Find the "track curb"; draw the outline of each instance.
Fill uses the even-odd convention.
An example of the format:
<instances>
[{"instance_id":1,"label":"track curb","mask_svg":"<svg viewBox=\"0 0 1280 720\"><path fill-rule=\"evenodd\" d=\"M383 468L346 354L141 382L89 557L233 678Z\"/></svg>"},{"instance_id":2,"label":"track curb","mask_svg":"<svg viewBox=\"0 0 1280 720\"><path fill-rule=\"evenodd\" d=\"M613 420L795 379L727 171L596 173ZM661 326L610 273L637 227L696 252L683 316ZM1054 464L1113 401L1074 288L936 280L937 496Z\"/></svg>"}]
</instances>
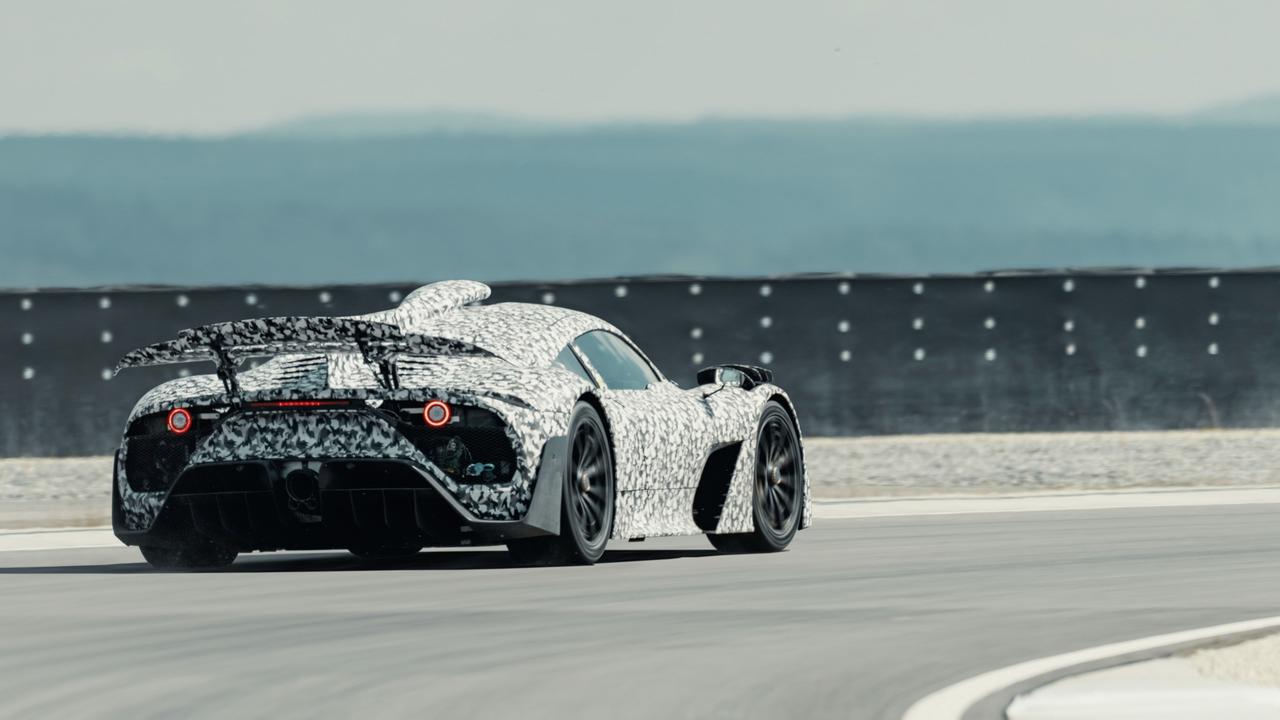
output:
<instances>
[{"instance_id":1,"label":"track curb","mask_svg":"<svg viewBox=\"0 0 1280 720\"><path fill-rule=\"evenodd\" d=\"M1134 639L1031 660L979 674L938 690L916 701L902 716L903 720L1004 720L1006 709L1015 697L1063 678L1214 646L1235 644L1280 631L1280 615Z\"/></svg>"}]
</instances>

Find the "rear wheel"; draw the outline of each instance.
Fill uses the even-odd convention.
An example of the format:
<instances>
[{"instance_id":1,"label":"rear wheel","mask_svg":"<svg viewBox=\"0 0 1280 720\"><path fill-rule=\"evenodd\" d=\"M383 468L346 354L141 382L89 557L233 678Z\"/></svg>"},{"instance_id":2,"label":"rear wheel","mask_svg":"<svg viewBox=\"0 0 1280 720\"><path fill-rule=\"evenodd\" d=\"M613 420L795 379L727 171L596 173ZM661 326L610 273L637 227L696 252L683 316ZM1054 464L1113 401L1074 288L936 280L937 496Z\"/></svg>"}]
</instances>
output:
<instances>
[{"instance_id":1,"label":"rear wheel","mask_svg":"<svg viewBox=\"0 0 1280 720\"><path fill-rule=\"evenodd\" d=\"M183 570L206 569L214 569L228 566L235 560L238 554L235 550L209 543L183 545L177 548L153 546L141 546L139 550L146 561L153 567L159 569L179 569Z\"/></svg>"},{"instance_id":2,"label":"rear wheel","mask_svg":"<svg viewBox=\"0 0 1280 720\"><path fill-rule=\"evenodd\" d=\"M777 401L770 401L765 407L760 418L754 471L753 508L754 529L751 533L707 535L716 550L728 553L757 552L777 552L787 548L799 528L805 478L801 461L798 434L789 414Z\"/></svg>"},{"instance_id":3,"label":"rear wheel","mask_svg":"<svg viewBox=\"0 0 1280 720\"><path fill-rule=\"evenodd\" d=\"M551 565L572 563L595 564L603 555L613 525L615 489L612 457L606 431L599 415L589 403L579 402L570 423L569 454L562 489L560 535L516 540L508 543L509 552L516 562L529 565Z\"/></svg>"}]
</instances>

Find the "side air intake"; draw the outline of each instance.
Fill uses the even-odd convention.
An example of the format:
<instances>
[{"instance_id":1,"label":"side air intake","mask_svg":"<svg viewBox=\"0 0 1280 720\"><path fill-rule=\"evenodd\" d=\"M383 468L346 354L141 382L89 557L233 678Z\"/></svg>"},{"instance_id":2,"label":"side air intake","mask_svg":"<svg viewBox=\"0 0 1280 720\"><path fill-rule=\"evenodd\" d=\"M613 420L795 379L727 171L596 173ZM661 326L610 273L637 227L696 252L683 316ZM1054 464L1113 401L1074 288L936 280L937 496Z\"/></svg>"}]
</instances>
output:
<instances>
[{"instance_id":1,"label":"side air intake","mask_svg":"<svg viewBox=\"0 0 1280 720\"><path fill-rule=\"evenodd\" d=\"M693 512L695 522L699 528L705 532L713 532L718 525L727 495L734 469L741 451L742 441L727 444L712 451L708 456L695 494Z\"/></svg>"}]
</instances>

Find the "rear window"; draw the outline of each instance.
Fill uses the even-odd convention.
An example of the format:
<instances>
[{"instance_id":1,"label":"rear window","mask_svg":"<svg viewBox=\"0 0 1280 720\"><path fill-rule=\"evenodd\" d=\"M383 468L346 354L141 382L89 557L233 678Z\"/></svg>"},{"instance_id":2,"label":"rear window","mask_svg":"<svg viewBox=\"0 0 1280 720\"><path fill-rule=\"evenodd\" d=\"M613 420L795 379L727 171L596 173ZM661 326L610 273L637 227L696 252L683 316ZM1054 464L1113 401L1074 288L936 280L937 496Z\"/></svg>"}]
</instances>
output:
<instances>
[{"instance_id":1,"label":"rear window","mask_svg":"<svg viewBox=\"0 0 1280 720\"><path fill-rule=\"evenodd\" d=\"M592 385L595 385L595 381L591 378L577 357L569 346L565 346L560 352L553 361L552 365L570 371Z\"/></svg>"}]
</instances>

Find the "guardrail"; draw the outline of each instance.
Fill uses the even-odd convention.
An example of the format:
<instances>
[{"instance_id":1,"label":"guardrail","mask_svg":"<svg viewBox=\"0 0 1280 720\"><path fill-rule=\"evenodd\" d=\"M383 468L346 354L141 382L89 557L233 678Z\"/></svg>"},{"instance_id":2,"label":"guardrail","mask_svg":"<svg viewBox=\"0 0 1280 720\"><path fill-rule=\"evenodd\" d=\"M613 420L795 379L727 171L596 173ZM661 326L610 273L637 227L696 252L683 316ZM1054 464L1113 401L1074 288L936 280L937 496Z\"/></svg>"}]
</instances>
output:
<instances>
[{"instance_id":1,"label":"guardrail","mask_svg":"<svg viewBox=\"0 0 1280 720\"><path fill-rule=\"evenodd\" d=\"M772 367L799 407L803 429L814 435L1276 426L1280 417L1280 269L1238 271L1149 270L1003 273L920 277L825 275L746 279L647 277L569 282L495 284L492 301L549 302L602 315L634 337L673 380L689 385L699 367L722 362L748 362ZM127 412L141 392L179 372L208 372L198 366L151 368L110 376L115 362L128 349L171 336L180 329L219 320L268 315L362 313L393 306L415 283L310 287L130 287L64 290L0 291L0 456L59 456L109 453L115 446Z\"/></svg>"}]
</instances>

